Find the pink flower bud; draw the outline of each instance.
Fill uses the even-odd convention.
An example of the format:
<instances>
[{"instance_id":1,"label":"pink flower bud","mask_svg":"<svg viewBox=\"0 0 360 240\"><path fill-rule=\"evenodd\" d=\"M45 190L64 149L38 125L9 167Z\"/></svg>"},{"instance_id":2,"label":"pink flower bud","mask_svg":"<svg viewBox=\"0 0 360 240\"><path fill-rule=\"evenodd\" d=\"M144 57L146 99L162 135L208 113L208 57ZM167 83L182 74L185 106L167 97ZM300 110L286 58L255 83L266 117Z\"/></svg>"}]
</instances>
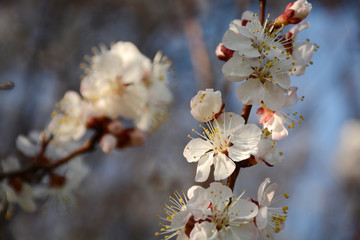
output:
<instances>
[{"instance_id":1,"label":"pink flower bud","mask_svg":"<svg viewBox=\"0 0 360 240\"><path fill-rule=\"evenodd\" d=\"M299 0L295 2L293 2L288 4L285 10L275 21L275 26L277 27L281 27L282 25L295 24L299 23L300 22L306 18L310 12L312 8L312 5L305 0Z\"/></svg>"},{"instance_id":2,"label":"pink flower bud","mask_svg":"<svg viewBox=\"0 0 360 240\"><path fill-rule=\"evenodd\" d=\"M138 146L144 143L146 139L145 135L144 134L141 130L137 129L134 129L134 130L130 132L130 137L131 145L134 146Z\"/></svg>"},{"instance_id":3,"label":"pink flower bud","mask_svg":"<svg viewBox=\"0 0 360 240\"><path fill-rule=\"evenodd\" d=\"M100 141L100 146L104 153L109 153L115 148L117 144L117 140L115 136L111 134L106 134L104 135L103 135Z\"/></svg>"},{"instance_id":4,"label":"pink flower bud","mask_svg":"<svg viewBox=\"0 0 360 240\"><path fill-rule=\"evenodd\" d=\"M120 134L123 130L123 123L121 121L117 120L113 120L107 127L108 131L113 134L116 135Z\"/></svg>"},{"instance_id":5,"label":"pink flower bud","mask_svg":"<svg viewBox=\"0 0 360 240\"><path fill-rule=\"evenodd\" d=\"M227 48L221 43L217 46L217 47L215 52L219 60L226 61L228 61L233 55L235 51L233 50L231 50Z\"/></svg>"},{"instance_id":6,"label":"pink flower bud","mask_svg":"<svg viewBox=\"0 0 360 240\"><path fill-rule=\"evenodd\" d=\"M197 95L193 97L190 103L192 116L198 121L201 122L207 122L212 120L214 116L220 112L222 108L222 105L221 92L219 91L214 92L213 89L207 89L204 91L199 91Z\"/></svg>"}]
</instances>

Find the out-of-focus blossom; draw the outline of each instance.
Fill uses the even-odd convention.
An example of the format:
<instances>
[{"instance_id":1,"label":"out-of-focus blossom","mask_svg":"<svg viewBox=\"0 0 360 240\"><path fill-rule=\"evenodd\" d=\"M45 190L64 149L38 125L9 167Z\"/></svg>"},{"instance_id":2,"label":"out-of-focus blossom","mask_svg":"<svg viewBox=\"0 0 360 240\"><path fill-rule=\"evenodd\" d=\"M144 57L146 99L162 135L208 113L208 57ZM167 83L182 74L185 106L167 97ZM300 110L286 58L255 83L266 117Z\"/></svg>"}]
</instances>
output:
<instances>
[{"instance_id":1,"label":"out-of-focus blossom","mask_svg":"<svg viewBox=\"0 0 360 240\"><path fill-rule=\"evenodd\" d=\"M57 105L58 110L54 111L52 115L52 119L48 126L48 130L54 134L56 140L63 142L71 140L78 140L85 134L86 130L86 122L90 112L90 107L79 95L79 94L73 91L67 91L64 96L62 100Z\"/></svg>"},{"instance_id":2,"label":"out-of-focus blossom","mask_svg":"<svg viewBox=\"0 0 360 240\"><path fill-rule=\"evenodd\" d=\"M335 161L336 165L335 170L340 177L347 182L354 183L360 185L360 132L360 121L353 119L345 122L342 126L339 139L339 143L337 151L336 156L337 161Z\"/></svg>"},{"instance_id":3,"label":"out-of-focus blossom","mask_svg":"<svg viewBox=\"0 0 360 240\"><path fill-rule=\"evenodd\" d=\"M21 179L16 177L14 178L8 178L4 180L0 183L0 211L4 210L7 205L7 210L6 217L8 218L11 216L13 208L13 204L18 204L23 210L31 212L36 210L36 206L34 200L34 196L32 187ZM14 171L20 169L19 160L15 157L11 156L1 161L2 172L9 172Z\"/></svg>"},{"instance_id":4,"label":"out-of-focus blossom","mask_svg":"<svg viewBox=\"0 0 360 240\"><path fill-rule=\"evenodd\" d=\"M95 55L91 59L90 66L86 70L86 74L81 83L80 90L85 99L93 105L97 113L111 118L116 118L120 116L127 118L134 119L139 115L146 102L147 92L145 85L143 82L144 74L148 74L151 69L151 62L148 58L141 54L135 45L129 42L117 42L108 49L104 46L100 46L100 51L95 51Z\"/></svg>"},{"instance_id":5,"label":"out-of-focus blossom","mask_svg":"<svg viewBox=\"0 0 360 240\"><path fill-rule=\"evenodd\" d=\"M157 128L167 117L168 113L168 106L173 102L173 96L170 90L169 85L169 73L171 65L170 60L159 51L155 56L153 61L152 66L151 72L146 75L143 80L147 89L147 97L146 102L142 109L141 114L135 119L135 123L136 127L143 131L150 131Z\"/></svg>"}]
</instances>

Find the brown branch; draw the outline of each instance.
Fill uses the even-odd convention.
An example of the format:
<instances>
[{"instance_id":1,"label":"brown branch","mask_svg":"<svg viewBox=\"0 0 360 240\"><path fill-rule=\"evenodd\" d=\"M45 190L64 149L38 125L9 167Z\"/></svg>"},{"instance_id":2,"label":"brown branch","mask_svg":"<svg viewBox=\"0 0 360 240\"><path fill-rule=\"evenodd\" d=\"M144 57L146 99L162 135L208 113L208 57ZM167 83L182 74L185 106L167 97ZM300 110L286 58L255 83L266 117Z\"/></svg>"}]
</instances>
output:
<instances>
[{"instance_id":1,"label":"brown branch","mask_svg":"<svg viewBox=\"0 0 360 240\"><path fill-rule=\"evenodd\" d=\"M88 140L81 146L77 149L68 155L52 163L44 163L38 160L43 158L47 147L49 143L52 138L42 141L42 145L41 149L39 153L35 158L34 162L29 166L22 169L5 173L0 173L0 181L6 178L11 178L18 177L24 179L28 179L32 176L35 176L37 172L42 171L49 172L54 169L66 163L76 156L83 153L91 151L95 148L96 143L99 141L102 134L100 132L96 132L92 138Z\"/></svg>"},{"instance_id":2,"label":"brown branch","mask_svg":"<svg viewBox=\"0 0 360 240\"><path fill-rule=\"evenodd\" d=\"M264 24L265 12L266 4L266 0L259 0L260 9L259 20L262 26Z\"/></svg>"}]
</instances>

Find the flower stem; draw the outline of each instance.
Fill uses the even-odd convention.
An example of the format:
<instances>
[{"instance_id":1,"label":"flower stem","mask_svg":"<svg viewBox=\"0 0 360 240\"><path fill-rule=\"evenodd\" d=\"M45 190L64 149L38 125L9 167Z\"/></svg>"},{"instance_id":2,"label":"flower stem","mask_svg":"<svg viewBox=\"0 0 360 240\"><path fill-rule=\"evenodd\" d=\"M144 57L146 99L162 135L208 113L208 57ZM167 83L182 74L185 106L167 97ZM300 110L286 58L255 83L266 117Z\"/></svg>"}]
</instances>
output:
<instances>
[{"instance_id":1,"label":"flower stem","mask_svg":"<svg viewBox=\"0 0 360 240\"><path fill-rule=\"evenodd\" d=\"M17 177L21 178L25 180L31 180L31 177L37 175L34 173L45 173L50 171L68 162L77 155L85 153L90 151L94 149L96 144L100 139L102 133L96 132L93 137L88 140L81 146L77 149L68 155L52 163L41 163L40 159L44 156L46 149L51 139L51 138L47 140L43 140L41 149L39 153L35 158L35 161L29 166L22 169L9 172L5 173L0 173L0 181L6 178L12 178Z\"/></svg>"},{"instance_id":2,"label":"flower stem","mask_svg":"<svg viewBox=\"0 0 360 240\"><path fill-rule=\"evenodd\" d=\"M260 9L259 20L261 24L262 25L263 25L265 16L266 0L259 0Z\"/></svg>"}]
</instances>

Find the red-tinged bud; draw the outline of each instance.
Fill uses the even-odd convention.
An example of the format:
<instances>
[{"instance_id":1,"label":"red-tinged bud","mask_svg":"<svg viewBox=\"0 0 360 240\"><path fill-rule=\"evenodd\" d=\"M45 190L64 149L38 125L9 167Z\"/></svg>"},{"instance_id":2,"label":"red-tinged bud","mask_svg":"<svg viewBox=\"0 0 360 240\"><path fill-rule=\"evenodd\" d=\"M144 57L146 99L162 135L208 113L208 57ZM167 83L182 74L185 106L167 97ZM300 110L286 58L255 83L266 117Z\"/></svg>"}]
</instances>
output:
<instances>
[{"instance_id":1,"label":"red-tinged bud","mask_svg":"<svg viewBox=\"0 0 360 240\"><path fill-rule=\"evenodd\" d=\"M116 135L121 133L123 130L123 123L121 121L117 120L113 120L112 123L111 121L107 127L108 131L112 134Z\"/></svg>"},{"instance_id":2,"label":"red-tinged bud","mask_svg":"<svg viewBox=\"0 0 360 240\"><path fill-rule=\"evenodd\" d=\"M142 131L138 129L133 129L135 130L130 133L130 135L131 145L133 146L137 146L141 145L145 142L146 138L143 132Z\"/></svg>"},{"instance_id":3,"label":"red-tinged bud","mask_svg":"<svg viewBox=\"0 0 360 240\"><path fill-rule=\"evenodd\" d=\"M50 178L50 182L49 184L51 188L60 188L64 186L66 182L66 177L64 176L53 173L54 174L51 174Z\"/></svg>"},{"instance_id":4,"label":"red-tinged bud","mask_svg":"<svg viewBox=\"0 0 360 240\"><path fill-rule=\"evenodd\" d=\"M300 22L306 18L310 12L312 8L312 5L305 0L298 0L298 1L291 3L288 4L284 12L277 18L276 19L274 25L278 28L284 25L292 24L296 24Z\"/></svg>"},{"instance_id":5,"label":"red-tinged bud","mask_svg":"<svg viewBox=\"0 0 360 240\"><path fill-rule=\"evenodd\" d=\"M7 181L8 185L9 185L14 189L16 193L20 193L22 189L22 186L23 182L21 178L15 177L17 178L9 178Z\"/></svg>"},{"instance_id":6,"label":"red-tinged bud","mask_svg":"<svg viewBox=\"0 0 360 240\"><path fill-rule=\"evenodd\" d=\"M216 51L216 54L219 60L226 61L228 61L233 55L235 51L233 50L231 50L227 48L221 43L217 46L215 53Z\"/></svg>"},{"instance_id":7,"label":"red-tinged bud","mask_svg":"<svg viewBox=\"0 0 360 240\"><path fill-rule=\"evenodd\" d=\"M112 121L111 119L104 116L99 116L101 117L89 117L86 124L86 128L90 129L101 130L103 131L104 128L107 128L108 124Z\"/></svg>"},{"instance_id":8,"label":"red-tinged bud","mask_svg":"<svg viewBox=\"0 0 360 240\"><path fill-rule=\"evenodd\" d=\"M110 134L106 134L102 136L100 140L100 146L103 152L106 153L110 153L117 145L117 139L114 135Z\"/></svg>"}]
</instances>

